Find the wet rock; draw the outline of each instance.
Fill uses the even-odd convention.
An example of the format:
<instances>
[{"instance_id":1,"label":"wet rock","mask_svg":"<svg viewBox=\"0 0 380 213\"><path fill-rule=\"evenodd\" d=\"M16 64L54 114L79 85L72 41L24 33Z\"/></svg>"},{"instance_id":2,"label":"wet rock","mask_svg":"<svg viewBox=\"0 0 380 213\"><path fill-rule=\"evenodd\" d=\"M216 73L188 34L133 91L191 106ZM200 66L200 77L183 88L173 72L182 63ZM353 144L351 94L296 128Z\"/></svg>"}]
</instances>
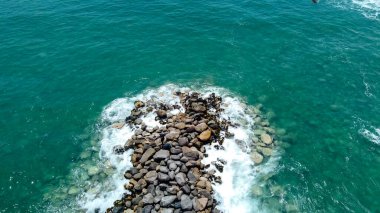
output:
<instances>
[{"instance_id":1,"label":"wet rock","mask_svg":"<svg viewBox=\"0 0 380 213\"><path fill-rule=\"evenodd\" d=\"M145 106L145 103L141 101L135 101L134 105L136 109L137 108L140 108Z\"/></svg>"},{"instance_id":2,"label":"wet rock","mask_svg":"<svg viewBox=\"0 0 380 213\"><path fill-rule=\"evenodd\" d=\"M112 124L112 128L121 129L123 126L124 128L125 123L123 122L118 122L120 123L116 123Z\"/></svg>"},{"instance_id":3,"label":"wet rock","mask_svg":"<svg viewBox=\"0 0 380 213\"><path fill-rule=\"evenodd\" d=\"M272 144L273 140L271 136L265 133L261 134L261 138L260 136L261 139L264 143L270 145L268 144Z\"/></svg>"},{"instance_id":4,"label":"wet rock","mask_svg":"<svg viewBox=\"0 0 380 213\"><path fill-rule=\"evenodd\" d=\"M124 151L124 147L120 145L117 145L113 147L113 153L117 154L120 155L118 154L123 154L125 150Z\"/></svg>"},{"instance_id":5,"label":"wet rock","mask_svg":"<svg viewBox=\"0 0 380 213\"><path fill-rule=\"evenodd\" d=\"M100 172L99 168L95 166L92 166L88 168L88 175L91 176L98 174Z\"/></svg>"},{"instance_id":6,"label":"wet rock","mask_svg":"<svg viewBox=\"0 0 380 213\"><path fill-rule=\"evenodd\" d=\"M74 187L70 187L68 191L69 196L70 195L73 195L78 194L80 190L79 189L79 188L72 186Z\"/></svg>"},{"instance_id":7,"label":"wet rock","mask_svg":"<svg viewBox=\"0 0 380 213\"><path fill-rule=\"evenodd\" d=\"M164 110L160 110L162 109L158 110L157 111L156 113L159 118L166 118L167 116L167 112Z\"/></svg>"},{"instance_id":8,"label":"wet rock","mask_svg":"<svg viewBox=\"0 0 380 213\"><path fill-rule=\"evenodd\" d=\"M262 163L263 159L263 156L257 152L253 152L251 155L251 158L255 164L259 164Z\"/></svg>"},{"instance_id":9,"label":"wet rock","mask_svg":"<svg viewBox=\"0 0 380 213\"><path fill-rule=\"evenodd\" d=\"M258 151L262 153L263 155L268 157L272 155L273 150L270 148L265 147L262 147L258 148Z\"/></svg>"},{"instance_id":10,"label":"wet rock","mask_svg":"<svg viewBox=\"0 0 380 213\"><path fill-rule=\"evenodd\" d=\"M205 112L207 109L205 105L201 102L193 102L191 105L192 110L196 112Z\"/></svg>"}]
</instances>

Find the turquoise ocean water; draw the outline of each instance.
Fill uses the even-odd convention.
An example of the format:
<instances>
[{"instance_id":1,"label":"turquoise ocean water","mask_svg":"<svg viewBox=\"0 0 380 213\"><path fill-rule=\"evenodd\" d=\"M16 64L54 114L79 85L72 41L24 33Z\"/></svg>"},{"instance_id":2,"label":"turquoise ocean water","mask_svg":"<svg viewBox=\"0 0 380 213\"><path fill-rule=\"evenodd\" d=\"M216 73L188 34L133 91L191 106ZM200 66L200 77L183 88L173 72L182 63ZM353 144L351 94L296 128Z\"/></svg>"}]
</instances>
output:
<instances>
[{"instance_id":1,"label":"turquoise ocean water","mask_svg":"<svg viewBox=\"0 0 380 213\"><path fill-rule=\"evenodd\" d=\"M100 117L105 106L117 98L136 95L147 89L169 84L181 86L217 86L227 89L252 105L261 104L277 128L285 130L283 150L275 172L268 182L282 188L283 194L270 193L257 199L262 206L280 205L279 211L290 211L288 204L302 212L380 212L380 0L321 0L319 4L313 4L309 1L196 1L192 2L172 1L61 1L53 0L13 1L1 0L0 8L0 212L36 212L57 211L50 207L59 203L52 198L57 190L77 181L73 171L80 166L86 150L93 156L92 161L98 159L97 141ZM65 204L76 201L64 198Z\"/></svg>"}]
</instances>

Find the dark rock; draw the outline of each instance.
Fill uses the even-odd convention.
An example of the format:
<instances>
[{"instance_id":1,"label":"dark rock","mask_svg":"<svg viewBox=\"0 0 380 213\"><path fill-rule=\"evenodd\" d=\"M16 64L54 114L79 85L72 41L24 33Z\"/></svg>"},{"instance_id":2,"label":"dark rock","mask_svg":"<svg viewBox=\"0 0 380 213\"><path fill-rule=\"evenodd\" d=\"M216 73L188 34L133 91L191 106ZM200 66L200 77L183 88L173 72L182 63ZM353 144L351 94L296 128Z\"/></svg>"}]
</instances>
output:
<instances>
[{"instance_id":1,"label":"dark rock","mask_svg":"<svg viewBox=\"0 0 380 213\"><path fill-rule=\"evenodd\" d=\"M191 105L192 110L196 112L205 112L207 109L205 105L201 102L193 102Z\"/></svg>"},{"instance_id":2,"label":"dark rock","mask_svg":"<svg viewBox=\"0 0 380 213\"><path fill-rule=\"evenodd\" d=\"M161 147L165 150L170 150L172 147L173 146L169 143L166 143Z\"/></svg>"},{"instance_id":3,"label":"dark rock","mask_svg":"<svg viewBox=\"0 0 380 213\"><path fill-rule=\"evenodd\" d=\"M172 196L164 196L161 200L160 205L164 207L168 207L169 205L175 201L176 197L175 195L170 195Z\"/></svg>"},{"instance_id":4,"label":"dark rock","mask_svg":"<svg viewBox=\"0 0 380 213\"><path fill-rule=\"evenodd\" d=\"M164 110L160 110L162 109L158 110L157 111L156 113L159 118L166 118L167 116L167 112Z\"/></svg>"},{"instance_id":5,"label":"dark rock","mask_svg":"<svg viewBox=\"0 0 380 213\"><path fill-rule=\"evenodd\" d=\"M154 207L152 206L154 205L147 205L146 207L145 205L142 211L144 213L150 213Z\"/></svg>"},{"instance_id":6,"label":"dark rock","mask_svg":"<svg viewBox=\"0 0 380 213\"><path fill-rule=\"evenodd\" d=\"M155 153L153 157L156 161L159 160L166 160L168 159L170 154L168 150L159 150L159 151Z\"/></svg>"},{"instance_id":7,"label":"dark rock","mask_svg":"<svg viewBox=\"0 0 380 213\"><path fill-rule=\"evenodd\" d=\"M187 195L182 195L181 198L181 206L182 210L192 210L193 204L191 198Z\"/></svg>"},{"instance_id":8,"label":"dark rock","mask_svg":"<svg viewBox=\"0 0 380 213\"><path fill-rule=\"evenodd\" d=\"M142 156L140 160L140 164L141 162L142 164L146 162L148 160L149 160L150 157L153 156L154 152L155 154L155 150L154 148L150 148L146 150Z\"/></svg>"},{"instance_id":9,"label":"dark rock","mask_svg":"<svg viewBox=\"0 0 380 213\"><path fill-rule=\"evenodd\" d=\"M170 177L166 174L159 172L158 175L158 180L161 182L168 182L170 179Z\"/></svg>"},{"instance_id":10,"label":"dark rock","mask_svg":"<svg viewBox=\"0 0 380 213\"><path fill-rule=\"evenodd\" d=\"M183 186L186 182L186 175L183 173L181 172L177 174L176 173L175 178L176 182L181 186Z\"/></svg>"},{"instance_id":11,"label":"dark rock","mask_svg":"<svg viewBox=\"0 0 380 213\"><path fill-rule=\"evenodd\" d=\"M188 138L186 137L180 137L178 140L179 145L182 146L186 146L189 142Z\"/></svg>"},{"instance_id":12,"label":"dark rock","mask_svg":"<svg viewBox=\"0 0 380 213\"><path fill-rule=\"evenodd\" d=\"M154 196L151 194L149 193L145 195L142 200L144 204L153 204L154 202Z\"/></svg>"},{"instance_id":13,"label":"dark rock","mask_svg":"<svg viewBox=\"0 0 380 213\"><path fill-rule=\"evenodd\" d=\"M124 153L124 151L125 151L123 146L119 145L117 145L113 147L113 151L114 153L119 155Z\"/></svg>"}]
</instances>

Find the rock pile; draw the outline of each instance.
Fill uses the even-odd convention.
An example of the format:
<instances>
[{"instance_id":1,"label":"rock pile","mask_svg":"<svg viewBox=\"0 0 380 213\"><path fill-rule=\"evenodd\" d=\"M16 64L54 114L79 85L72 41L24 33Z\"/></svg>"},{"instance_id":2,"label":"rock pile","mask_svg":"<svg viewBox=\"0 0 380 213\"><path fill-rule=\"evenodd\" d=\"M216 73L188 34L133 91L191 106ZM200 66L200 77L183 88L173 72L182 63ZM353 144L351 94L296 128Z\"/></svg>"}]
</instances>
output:
<instances>
[{"instance_id":1,"label":"rock pile","mask_svg":"<svg viewBox=\"0 0 380 213\"><path fill-rule=\"evenodd\" d=\"M207 154L204 145L209 144L222 148L223 138L220 133L222 131L227 132L229 123L219 118L221 107L222 98L212 94L203 99L198 93L185 93L177 92L182 106L176 105L168 105L151 101L146 102L136 101L130 116L125 119L125 123L114 124L113 128L121 128L126 125L136 128L134 135L126 142L125 146L114 146L114 154L121 154L130 149L134 150L131 159L133 167L124 173L124 177L130 181L124 186L127 191L121 199L114 202L114 206L108 209L109 213L123 212L128 213L137 212L141 213L156 212L166 213L181 212L219 212L216 208L216 202L213 197L213 184L221 183L221 178L215 175L216 171L212 169L208 169L211 165L204 165L201 161ZM162 125L152 128L144 124L142 116L152 112L156 113L156 120ZM223 159L218 159L218 162L214 162L217 169L222 173L225 162ZM263 134L262 139L264 143L270 143L269 139Z\"/></svg>"}]
</instances>

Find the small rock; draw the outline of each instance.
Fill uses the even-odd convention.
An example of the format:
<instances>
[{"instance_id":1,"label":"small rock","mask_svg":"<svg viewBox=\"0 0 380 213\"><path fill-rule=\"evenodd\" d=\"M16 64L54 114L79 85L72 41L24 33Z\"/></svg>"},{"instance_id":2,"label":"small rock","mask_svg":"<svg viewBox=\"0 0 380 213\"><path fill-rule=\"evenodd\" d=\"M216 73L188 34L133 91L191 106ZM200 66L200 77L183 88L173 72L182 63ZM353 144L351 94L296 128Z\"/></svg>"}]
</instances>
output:
<instances>
[{"instance_id":1,"label":"small rock","mask_svg":"<svg viewBox=\"0 0 380 213\"><path fill-rule=\"evenodd\" d=\"M120 129L126 124L124 122L120 122L118 123L114 123L112 126L112 128Z\"/></svg>"},{"instance_id":2,"label":"small rock","mask_svg":"<svg viewBox=\"0 0 380 213\"><path fill-rule=\"evenodd\" d=\"M194 102L191 104L192 110L194 110L196 112L204 112L208 109L204 106L204 104L200 102Z\"/></svg>"},{"instance_id":3,"label":"small rock","mask_svg":"<svg viewBox=\"0 0 380 213\"><path fill-rule=\"evenodd\" d=\"M160 212L158 213L173 213L174 211L174 209L172 208L162 208Z\"/></svg>"},{"instance_id":4,"label":"small rock","mask_svg":"<svg viewBox=\"0 0 380 213\"><path fill-rule=\"evenodd\" d=\"M182 146L182 151L183 155L189 159L190 160L198 160L199 156L199 152L198 151L194 151L194 150L188 147L184 146L183 148Z\"/></svg>"},{"instance_id":5,"label":"small rock","mask_svg":"<svg viewBox=\"0 0 380 213\"><path fill-rule=\"evenodd\" d=\"M149 171L145 176L144 178L147 182L152 183L157 179L158 175L156 171Z\"/></svg>"},{"instance_id":6,"label":"small rock","mask_svg":"<svg viewBox=\"0 0 380 213\"><path fill-rule=\"evenodd\" d=\"M178 140L178 142L180 146L184 146L188 144L189 142L188 138L186 137L180 137Z\"/></svg>"},{"instance_id":7,"label":"small rock","mask_svg":"<svg viewBox=\"0 0 380 213\"><path fill-rule=\"evenodd\" d=\"M255 164L259 164L262 163L263 159L263 156L257 152L253 152L251 155L251 158Z\"/></svg>"},{"instance_id":8,"label":"small rock","mask_svg":"<svg viewBox=\"0 0 380 213\"><path fill-rule=\"evenodd\" d=\"M200 211L204 209L206 207L208 200L207 198L203 198L197 199L199 198L194 198L193 201L193 207L195 211Z\"/></svg>"},{"instance_id":9,"label":"small rock","mask_svg":"<svg viewBox=\"0 0 380 213\"><path fill-rule=\"evenodd\" d=\"M140 101L135 101L134 105L136 109L137 108L140 108L145 106L144 102Z\"/></svg>"},{"instance_id":10,"label":"small rock","mask_svg":"<svg viewBox=\"0 0 380 213\"><path fill-rule=\"evenodd\" d=\"M208 127L209 126L205 123L202 123L198 124L196 127L195 125L195 130L198 132L202 132L206 130Z\"/></svg>"},{"instance_id":11,"label":"small rock","mask_svg":"<svg viewBox=\"0 0 380 213\"><path fill-rule=\"evenodd\" d=\"M183 194L181 197L181 202L180 200L182 210L192 210L192 205L193 207L192 201L188 195Z\"/></svg>"},{"instance_id":12,"label":"small rock","mask_svg":"<svg viewBox=\"0 0 380 213\"><path fill-rule=\"evenodd\" d=\"M175 124L175 128L182 130L183 129L186 127L186 124L182 122L180 123Z\"/></svg>"},{"instance_id":13,"label":"small rock","mask_svg":"<svg viewBox=\"0 0 380 213\"><path fill-rule=\"evenodd\" d=\"M162 109L158 110L157 111L156 113L159 118L166 118L167 116L167 112L164 110L160 110Z\"/></svg>"},{"instance_id":14,"label":"small rock","mask_svg":"<svg viewBox=\"0 0 380 213\"><path fill-rule=\"evenodd\" d=\"M179 173L175 175L175 179L177 183L181 186L183 186L186 182L186 175L184 173L180 172Z\"/></svg>"},{"instance_id":15,"label":"small rock","mask_svg":"<svg viewBox=\"0 0 380 213\"><path fill-rule=\"evenodd\" d=\"M92 166L88 168L88 175L91 176L98 174L100 172L98 167L94 166Z\"/></svg>"},{"instance_id":16,"label":"small rock","mask_svg":"<svg viewBox=\"0 0 380 213\"><path fill-rule=\"evenodd\" d=\"M142 164L146 162L148 160L149 160L150 157L155 153L155 149L153 148L149 148L149 149L145 151L140 160L140 164L141 162Z\"/></svg>"},{"instance_id":17,"label":"small rock","mask_svg":"<svg viewBox=\"0 0 380 213\"><path fill-rule=\"evenodd\" d=\"M178 138L180 134L181 133L177 130L178 131L171 131L170 133L166 134L165 138L168 140L174 140L178 139Z\"/></svg>"},{"instance_id":18,"label":"small rock","mask_svg":"<svg viewBox=\"0 0 380 213\"><path fill-rule=\"evenodd\" d=\"M159 174L158 172L158 180L161 182L168 182L170 179L169 175L165 174L160 172Z\"/></svg>"},{"instance_id":19,"label":"small rock","mask_svg":"<svg viewBox=\"0 0 380 213\"><path fill-rule=\"evenodd\" d=\"M164 207L167 207L168 206L175 201L176 197L175 195L170 195L172 196L164 196L161 200L160 205Z\"/></svg>"},{"instance_id":20,"label":"small rock","mask_svg":"<svg viewBox=\"0 0 380 213\"><path fill-rule=\"evenodd\" d=\"M142 200L144 204L153 204L154 202L154 198L152 194L149 193L145 195Z\"/></svg>"},{"instance_id":21,"label":"small rock","mask_svg":"<svg viewBox=\"0 0 380 213\"><path fill-rule=\"evenodd\" d=\"M212 133L211 130L205 130L207 131L203 131L198 137L201 141L208 141L210 138Z\"/></svg>"},{"instance_id":22,"label":"small rock","mask_svg":"<svg viewBox=\"0 0 380 213\"><path fill-rule=\"evenodd\" d=\"M161 150L163 149L160 150L154 154L153 158L157 161L158 159L158 161L161 160L165 160L169 159L170 154L168 150Z\"/></svg>"},{"instance_id":23,"label":"small rock","mask_svg":"<svg viewBox=\"0 0 380 213\"><path fill-rule=\"evenodd\" d=\"M113 153L117 154L120 155L118 154L123 154L125 150L124 151L124 147L120 145L117 145L113 147Z\"/></svg>"},{"instance_id":24,"label":"small rock","mask_svg":"<svg viewBox=\"0 0 380 213\"><path fill-rule=\"evenodd\" d=\"M261 134L261 139L264 143L270 145L268 144L272 144L273 140L271 136L265 133Z\"/></svg>"}]
</instances>

